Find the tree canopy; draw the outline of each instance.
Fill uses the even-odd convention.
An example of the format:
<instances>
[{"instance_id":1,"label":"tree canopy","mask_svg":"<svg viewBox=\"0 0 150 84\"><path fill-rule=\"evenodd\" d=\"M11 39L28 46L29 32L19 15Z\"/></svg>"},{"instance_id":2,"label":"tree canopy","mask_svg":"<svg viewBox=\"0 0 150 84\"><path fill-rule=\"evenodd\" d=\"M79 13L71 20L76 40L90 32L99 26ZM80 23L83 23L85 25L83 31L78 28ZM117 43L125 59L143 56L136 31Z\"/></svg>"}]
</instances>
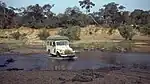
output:
<instances>
[{"instance_id":1,"label":"tree canopy","mask_svg":"<svg viewBox=\"0 0 150 84\"><path fill-rule=\"evenodd\" d=\"M21 26L36 28L43 28L41 27L49 28L53 28L62 27L66 28L70 26L78 26L82 27L90 25L94 25L97 23L101 25L101 26L105 26L113 28L120 28L121 25L136 25L136 28L138 24L138 30L143 32L144 30L148 30L146 34L149 34L150 16L150 10L146 10L136 9L133 11L126 11L124 6L122 5L116 4L118 3L113 2L103 5L103 7L96 11L92 13L90 12L92 7L94 7L96 3L95 3L90 0L82 0L78 2L82 9L83 8L87 10L88 14L83 13L80 9L80 7L75 6L66 8L66 10L62 13L57 14L57 15L50 10L54 7L56 6L53 4L45 4L44 6L38 5L40 4L30 5L26 7L17 8L9 6L9 8L4 2L0 1L0 27L1 29L12 28L18 28ZM90 18L89 16L90 14ZM140 30L139 28L140 26Z\"/></svg>"}]
</instances>

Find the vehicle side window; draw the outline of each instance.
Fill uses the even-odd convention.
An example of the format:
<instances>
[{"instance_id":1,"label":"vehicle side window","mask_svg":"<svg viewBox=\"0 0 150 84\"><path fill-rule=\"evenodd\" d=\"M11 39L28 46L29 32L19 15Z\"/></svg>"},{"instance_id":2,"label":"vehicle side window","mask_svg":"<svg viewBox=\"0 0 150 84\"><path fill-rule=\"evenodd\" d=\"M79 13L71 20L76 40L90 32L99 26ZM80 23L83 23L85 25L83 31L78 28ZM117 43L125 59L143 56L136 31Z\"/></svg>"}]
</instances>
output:
<instances>
[{"instance_id":1,"label":"vehicle side window","mask_svg":"<svg viewBox=\"0 0 150 84\"><path fill-rule=\"evenodd\" d=\"M49 41L47 41L47 45L49 45Z\"/></svg>"},{"instance_id":2,"label":"vehicle side window","mask_svg":"<svg viewBox=\"0 0 150 84\"><path fill-rule=\"evenodd\" d=\"M55 42L53 42L53 46L55 46Z\"/></svg>"},{"instance_id":3,"label":"vehicle side window","mask_svg":"<svg viewBox=\"0 0 150 84\"><path fill-rule=\"evenodd\" d=\"M52 46L52 42L50 42L50 46Z\"/></svg>"}]
</instances>

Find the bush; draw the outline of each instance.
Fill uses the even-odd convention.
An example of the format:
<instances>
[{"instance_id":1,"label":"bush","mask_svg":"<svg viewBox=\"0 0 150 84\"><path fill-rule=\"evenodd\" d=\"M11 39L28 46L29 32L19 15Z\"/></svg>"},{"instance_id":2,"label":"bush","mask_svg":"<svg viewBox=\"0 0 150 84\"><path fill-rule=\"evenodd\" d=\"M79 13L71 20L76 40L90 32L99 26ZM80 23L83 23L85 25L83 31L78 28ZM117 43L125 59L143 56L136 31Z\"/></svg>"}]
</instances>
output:
<instances>
[{"instance_id":1,"label":"bush","mask_svg":"<svg viewBox=\"0 0 150 84\"><path fill-rule=\"evenodd\" d=\"M40 38L40 40L44 40L51 35L49 33L46 29L43 29L38 35Z\"/></svg>"},{"instance_id":2,"label":"bush","mask_svg":"<svg viewBox=\"0 0 150 84\"><path fill-rule=\"evenodd\" d=\"M12 50L7 46L3 47L0 47L0 53L6 52L10 52Z\"/></svg>"},{"instance_id":3,"label":"bush","mask_svg":"<svg viewBox=\"0 0 150 84\"><path fill-rule=\"evenodd\" d=\"M148 25L145 25L139 28L139 32L143 33L145 35L150 35L150 24L146 24Z\"/></svg>"},{"instance_id":4,"label":"bush","mask_svg":"<svg viewBox=\"0 0 150 84\"><path fill-rule=\"evenodd\" d=\"M133 30L133 27L129 25L123 25L118 28L118 29L121 36L127 40L132 40L132 39L135 34Z\"/></svg>"},{"instance_id":5,"label":"bush","mask_svg":"<svg viewBox=\"0 0 150 84\"><path fill-rule=\"evenodd\" d=\"M19 31L15 32L11 34L14 39L19 40L19 39L21 35Z\"/></svg>"},{"instance_id":6,"label":"bush","mask_svg":"<svg viewBox=\"0 0 150 84\"><path fill-rule=\"evenodd\" d=\"M26 39L27 34L26 33L22 33L24 34L21 34L20 39L22 40Z\"/></svg>"},{"instance_id":7,"label":"bush","mask_svg":"<svg viewBox=\"0 0 150 84\"><path fill-rule=\"evenodd\" d=\"M62 29L58 34L62 36L67 36L69 39L74 40L80 40L80 34L81 30L79 26L72 26L74 27L70 27L66 29Z\"/></svg>"},{"instance_id":8,"label":"bush","mask_svg":"<svg viewBox=\"0 0 150 84\"><path fill-rule=\"evenodd\" d=\"M12 33L11 35L14 39L18 40L21 39L21 40L25 39L25 36L28 35L24 33L22 34L21 35L19 31L16 32Z\"/></svg>"},{"instance_id":9,"label":"bush","mask_svg":"<svg viewBox=\"0 0 150 84\"><path fill-rule=\"evenodd\" d=\"M104 51L119 52L126 52L131 51L132 53L132 48L135 46L132 41L122 41L120 42L99 42L85 43L71 44L71 47L77 49L81 50L84 49L100 49Z\"/></svg>"}]
</instances>

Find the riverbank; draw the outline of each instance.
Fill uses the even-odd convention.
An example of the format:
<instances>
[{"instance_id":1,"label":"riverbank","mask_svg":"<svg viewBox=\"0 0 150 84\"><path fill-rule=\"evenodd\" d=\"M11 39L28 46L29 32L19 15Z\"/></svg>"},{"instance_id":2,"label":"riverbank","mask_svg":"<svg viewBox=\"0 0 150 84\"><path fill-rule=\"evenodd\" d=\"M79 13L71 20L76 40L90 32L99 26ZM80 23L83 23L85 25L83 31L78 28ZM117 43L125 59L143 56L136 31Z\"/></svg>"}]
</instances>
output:
<instances>
[{"instance_id":1,"label":"riverbank","mask_svg":"<svg viewBox=\"0 0 150 84\"><path fill-rule=\"evenodd\" d=\"M150 72L146 70L138 69L122 69L108 68L106 69L100 69L90 70L72 71L0 71L0 78L1 84L149 84L150 82Z\"/></svg>"},{"instance_id":2,"label":"riverbank","mask_svg":"<svg viewBox=\"0 0 150 84\"><path fill-rule=\"evenodd\" d=\"M86 50L90 51L93 50L100 50L106 52L150 52L150 37L142 34L136 31L136 35L134 36L132 41L124 41L124 38L121 37L118 30L114 30L112 35L108 34L110 29L111 28L106 28L98 27L91 25L83 28L81 28L80 37L79 35L80 40L71 42L71 47L72 47L78 51L80 52ZM39 46L40 49L42 45L43 50L44 48L45 50L44 41L40 40L39 36L38 35L43 29L44 28L36 29L24 27L21 27L17 29L16 28L10 29L1 29L0 32L0 52L2 53L6 51L8 51L8 52L13 50L14 52L29 53L27 52L32 53L31 51L39 53L42 51L41 53L43 53L44 52L41 50L33 48ZM59 33L62 28L53 28L51 29L46 29L49 33L52 36L56 35ZM17 31L21 33L19 34L26 35L16 40L12 37L12 33L17 32ZM9 46L2 49L1 44L3 47L3 44L7 46ZM20 52L22 51L27 51L25 52Z\"/></svg>"},{"instance_id":3,"label":"riverbank","mask_svg":"<svg viewBox=\"0 0 150 84\"><path fill-rule=\"evenodd\" d=\"M124 41L118 42L107 41L103 42L99 42L85 43L73 43L69 45L77 52L89 51L93 51L110 52L125 52L123 53L132 52L138 52L136 53L141 52L146 53L150 52L150 43L145 41L146 42L141 41L137 42L131 41ZM7 42L5 43L1 43L0 46L0 52L1 54L10 53L15 53L28 55L29 54L40 54L44 53L43 54L47 53L45 49L45 45L41 44L27 45L23 44L23 42L19 41L15 41L11 42L11 40L8 44Z\"/></svg>"}]
</instances>

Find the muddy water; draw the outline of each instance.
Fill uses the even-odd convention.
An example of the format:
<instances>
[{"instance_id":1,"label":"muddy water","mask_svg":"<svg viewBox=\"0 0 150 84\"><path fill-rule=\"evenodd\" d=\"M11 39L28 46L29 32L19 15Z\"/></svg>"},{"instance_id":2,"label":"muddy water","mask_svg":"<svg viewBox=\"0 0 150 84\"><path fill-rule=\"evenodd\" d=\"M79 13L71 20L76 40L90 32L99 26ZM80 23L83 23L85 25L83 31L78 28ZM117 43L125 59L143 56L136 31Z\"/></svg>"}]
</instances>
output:
<instances>
[{"instance_id":1,"label":"muddy water","mask_svg":"<svg viewBox=\"0 0 150 84\"><path fill-rule=\"evenodd\" d=\"M24 56L19 55L15 54L11 54L3 55L0 56L0 70L14 69L32 70L73 70L88 69L92 69L101 68L105 67L116 66L119 64L125 65L126 66L130 66L134 64L141 64L145 65L150 66L150 53L105 53L97 51L98 52L94 51L95 52L84 52L78 53L75 55L79 58L75 60L62 60L54 59L50 58L47 54L36 54ZM14 62L6 63L6 59L7 60L11 58L15 60ZM3 66L4 65L6 66Z\"/></svg>"}]
</instances>

